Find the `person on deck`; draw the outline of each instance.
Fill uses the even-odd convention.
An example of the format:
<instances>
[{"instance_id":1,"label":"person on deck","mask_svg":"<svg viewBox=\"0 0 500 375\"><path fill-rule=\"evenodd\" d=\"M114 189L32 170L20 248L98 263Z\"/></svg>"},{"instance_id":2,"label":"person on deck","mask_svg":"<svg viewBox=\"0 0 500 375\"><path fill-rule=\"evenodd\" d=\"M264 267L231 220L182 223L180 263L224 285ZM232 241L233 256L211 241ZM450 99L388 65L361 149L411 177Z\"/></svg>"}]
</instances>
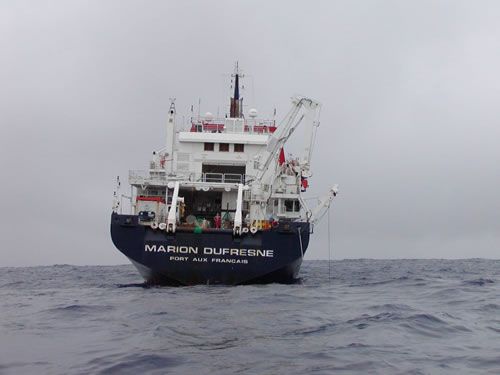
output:
<instances>
[{"instance_id":1,"label":"person on deck","mask_svg":"<svg viewBox=\"0 0 500 375\"><path fill-rule=\"evenodd\" d=\"M219 213L218 212L214 218L214 225L216 229L220 229L221 227L221 217Z\"/></svg>"}]
</instances>

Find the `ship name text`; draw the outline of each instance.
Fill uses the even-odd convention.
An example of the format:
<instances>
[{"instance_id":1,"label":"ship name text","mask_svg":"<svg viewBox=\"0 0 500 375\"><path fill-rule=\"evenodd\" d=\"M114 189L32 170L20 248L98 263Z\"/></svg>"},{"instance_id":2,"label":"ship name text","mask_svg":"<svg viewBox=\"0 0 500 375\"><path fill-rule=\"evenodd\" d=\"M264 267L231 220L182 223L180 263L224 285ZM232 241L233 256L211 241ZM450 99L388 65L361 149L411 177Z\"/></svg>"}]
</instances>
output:
<instances>
[{"instance_id":1,"label":"ship name text","mask_svg":"<svg viewBox=\"0 0 500 375\"><path fill-rule=\"evenodd\" d=\"M222 248L204 247L200 250L198 247L186 246L163 245L149 244L145 244L145 252L159 253L182 254L207 255L225 256L252 257L274 257L274 250L266 249L256 249L234 248Z\"/></svg>"}]
</instances>

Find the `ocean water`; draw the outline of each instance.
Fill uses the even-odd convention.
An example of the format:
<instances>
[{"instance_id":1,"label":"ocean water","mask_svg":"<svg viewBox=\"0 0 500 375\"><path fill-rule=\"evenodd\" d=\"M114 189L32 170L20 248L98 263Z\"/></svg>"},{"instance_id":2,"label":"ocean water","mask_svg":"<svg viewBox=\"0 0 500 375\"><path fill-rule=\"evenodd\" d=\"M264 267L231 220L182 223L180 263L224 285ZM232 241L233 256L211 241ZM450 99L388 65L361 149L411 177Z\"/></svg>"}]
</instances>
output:
<instances>
[{"instance_id":1,"label":"ocean water","mask_svg":"<svg viewBox=\"0 0 500 375\"><path fill-rule=\"evenodd\" d=\"M0 268L0 374L333 374L500 374L500 260L469 260L354 260L334 261L329 265L327 261L306 261L301 270L302 282L295 285L160 287L146 288L132 265L79 267L67 265L24 268Z\"/></svg>"}]
</instances>

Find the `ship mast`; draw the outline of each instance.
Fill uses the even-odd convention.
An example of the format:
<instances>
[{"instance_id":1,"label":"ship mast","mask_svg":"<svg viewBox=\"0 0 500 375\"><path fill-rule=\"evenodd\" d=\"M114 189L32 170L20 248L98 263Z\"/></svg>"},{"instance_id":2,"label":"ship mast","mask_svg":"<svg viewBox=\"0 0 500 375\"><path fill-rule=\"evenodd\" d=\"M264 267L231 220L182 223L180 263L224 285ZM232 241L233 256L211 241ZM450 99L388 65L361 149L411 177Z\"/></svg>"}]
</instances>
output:
<instances>
[{"instance_id":1,"label":"ship mast","mask_svg":"<svg viewBox=\"0 0 500 375\"><path fill-rule=\"evenodd\" d=\"M240 71L238 66L238 62L236 62L234 74L231 75L234 79L234 93L230 100L230 118L239 118L243 117L243 98L240 98L239 87L239 78L243 78L244 76Z\"/></svg>"},{"instance_id":2,"label":"ship mast","mask_svg":"<svg viewBox=\"0 0 500 375\"><path fill-rule=\"evenodd\" d=\"M175 139L176 124L175 119L176 115L175 102L175 98L170 98L170 105L167 124L166 129L166 138L165 157L167 161L167 172L172 175L173 172L173 155Z\"/></svg>"}]
</instances>

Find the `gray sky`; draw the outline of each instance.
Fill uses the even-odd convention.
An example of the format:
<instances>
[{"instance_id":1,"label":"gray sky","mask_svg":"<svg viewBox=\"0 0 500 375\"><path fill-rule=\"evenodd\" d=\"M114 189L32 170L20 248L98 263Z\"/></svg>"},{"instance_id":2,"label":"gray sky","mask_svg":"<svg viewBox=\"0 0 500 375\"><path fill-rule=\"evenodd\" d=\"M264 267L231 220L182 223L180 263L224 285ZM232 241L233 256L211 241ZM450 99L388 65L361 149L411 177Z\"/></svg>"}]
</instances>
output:
<instances>
[{"instance_id":1,"label":"gray sky","mask_svg":"<svg viewBox=\"0 0 500 375\"><path fill-rule=\"evenodd\" d=\"M313 156L314 174L310 195L320 195L336 182L341 190L331 213L334 258L429 258L500 257L500 112L500 3L496 1L156 1L95 1L0 1L0 154L2 210L0 221L0 266L51 264L111 264L128 262L112 245L108 232L115 175L126 181L128 169L145 169L151 150L162 146L169 97L176 96L178 113L182 116L201 97L201 111L222 112L227 104L227 76L237 59L248 76L244 102L259 109L260 114L271 114L275 106L281 116L289 109L289 97L294 94L310 95L323 103L321 123ZM316 228L307 259L328 258L326 221Z\"/></svg>"}]
</instances>

